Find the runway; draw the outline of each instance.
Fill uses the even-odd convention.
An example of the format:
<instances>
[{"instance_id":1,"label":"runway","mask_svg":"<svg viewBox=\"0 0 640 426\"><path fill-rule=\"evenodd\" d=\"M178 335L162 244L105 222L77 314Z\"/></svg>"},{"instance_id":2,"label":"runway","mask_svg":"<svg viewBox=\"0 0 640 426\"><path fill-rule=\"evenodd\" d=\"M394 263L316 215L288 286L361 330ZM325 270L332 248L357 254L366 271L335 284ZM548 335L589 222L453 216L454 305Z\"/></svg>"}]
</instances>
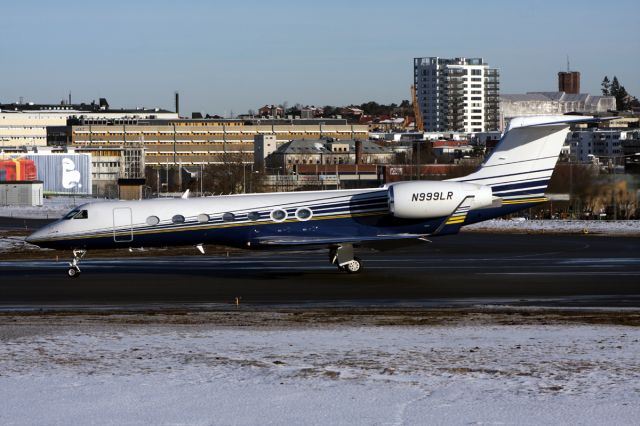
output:
<instances>
[{"instance_id":1,"label":"runway","mask_svg":"<svg viewBox=\"0 0 640 426\"><path fill-rule=\"evenodd\" d=\"M116 251L118 258L88 258L81 263L82 275L77 279L67 278L65 261L38 260L1 262L0 308L4 310L25 309L155 309L186 307L208 309L227 308L238 298L242 307L269 306L300 308L323 306L439 306L515 305L581 307L640 307L640 239L551 235L519 235L464 233L459 235L436 239L432 242L388 252L361 251L365 267L361 274L353 275L338 272L328 261L325 251L301 252L249 252L228 257L208 256L127 258L127 251Z\"/></svg>"}]
</instances>

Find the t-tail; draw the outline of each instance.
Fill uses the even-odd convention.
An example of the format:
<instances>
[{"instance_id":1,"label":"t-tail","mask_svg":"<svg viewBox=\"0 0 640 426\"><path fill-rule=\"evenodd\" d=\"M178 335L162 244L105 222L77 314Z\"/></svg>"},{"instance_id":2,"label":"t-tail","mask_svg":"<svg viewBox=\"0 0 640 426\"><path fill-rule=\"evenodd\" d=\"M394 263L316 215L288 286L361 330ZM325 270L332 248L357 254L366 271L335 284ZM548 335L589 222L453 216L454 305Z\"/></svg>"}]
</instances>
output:
<instances>
[{"instance_id":1,"label":"t-tail","mask_svg":"<svg viewBox=\"0 0 640 426\"><path fill-rule=\"evenodd\" d=\"M540 203L546 201L545 193L570 128L570 124L599 122L607 119L584 116L559 115L561 116L539 116L514 118L510 123L502 138L491 154L477 171L467 176L451 179L453 181L471 183L490 187L495 198L504 206Z\"/></svg>"}]
</instances>

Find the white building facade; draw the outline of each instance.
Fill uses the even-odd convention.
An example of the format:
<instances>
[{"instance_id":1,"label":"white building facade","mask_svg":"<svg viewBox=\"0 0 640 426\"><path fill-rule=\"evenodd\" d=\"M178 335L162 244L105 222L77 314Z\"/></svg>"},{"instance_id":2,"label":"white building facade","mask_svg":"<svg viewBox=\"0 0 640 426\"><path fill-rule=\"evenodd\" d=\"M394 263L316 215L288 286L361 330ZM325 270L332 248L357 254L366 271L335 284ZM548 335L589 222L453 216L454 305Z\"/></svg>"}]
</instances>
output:
<instances>
[{"instance_id":1,"label":"white building facade","mask_svg":"<svg viewBox=\"0 0 640 426\"><path fill-rule=\"evenodd\" d=\"M499 73L497 69L493 69L480 58L458 58L448 59L436 57L427 57L423 58L414 58L414 83L418 104L424 120L425 131L432 132L445 132L452 131L456 132L473 133L497 130L499 126Z\"/></svg>"},{"instance_id":2,"label":"white building facade","mask_svg":"<svg viewBox=\"0 0 640 426\"><path fill-rule=\"evenodd\" d=\"M41 109L34 110L22 109L17 105L16 109L0 109L0 149L7 147L34 147L47 145L47 127L58 126L65 126L69 118L78 117L97 119L148 119L152 118L171 119L178 119L177 113L156 109L116 110L85 111L64 105L58 106L45 106Z\"/></svg>"},{"instance_id":3,"label":"white building facade","mask_svg":"<svg viewBox=\"0 0 640 426\"><path fill-rule=\"evenodd\" d=\"M595 129L597 130L578 131L572 132L567 136L567 142L570 147L570 153L572 160L580 162L593 162L596 158L605 159L620 157L624 157L623 146L623 141L628 138L632 140L634 131L608 130Z\"/></svg>"}]
</instances>

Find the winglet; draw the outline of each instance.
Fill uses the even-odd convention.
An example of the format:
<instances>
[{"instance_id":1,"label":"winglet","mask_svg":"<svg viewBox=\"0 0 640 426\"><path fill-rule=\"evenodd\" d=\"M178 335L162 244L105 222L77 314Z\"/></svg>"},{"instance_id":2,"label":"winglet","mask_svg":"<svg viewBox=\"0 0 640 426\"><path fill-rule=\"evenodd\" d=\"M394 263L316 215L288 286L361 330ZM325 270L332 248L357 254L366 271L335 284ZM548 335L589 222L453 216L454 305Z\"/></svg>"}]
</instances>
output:
<instances>
[{"instance_id":1,"label":"winglet","mask_svg":"<svg viewBox=\"0 0 640 426\"><path fill-rule=\"evenodd\" d=\"M445 218L435 231L429 236L435 236L453 234L457 234L464 223L468 212L469 212L471 204L474 200L474 196L466 196L463 200L453 212L452 214Z\"/></svg>"},{"instance_id":2,"label":"winglet","mask_svg":"<svg viewBox=\"0 0 640 426\"><path fill-rule=\"evenodd\" d=\"M184 199L185 199L189 198L189 194L190 190L188 189L182 194L181 198Z\"/></svg>"}]
</instances>

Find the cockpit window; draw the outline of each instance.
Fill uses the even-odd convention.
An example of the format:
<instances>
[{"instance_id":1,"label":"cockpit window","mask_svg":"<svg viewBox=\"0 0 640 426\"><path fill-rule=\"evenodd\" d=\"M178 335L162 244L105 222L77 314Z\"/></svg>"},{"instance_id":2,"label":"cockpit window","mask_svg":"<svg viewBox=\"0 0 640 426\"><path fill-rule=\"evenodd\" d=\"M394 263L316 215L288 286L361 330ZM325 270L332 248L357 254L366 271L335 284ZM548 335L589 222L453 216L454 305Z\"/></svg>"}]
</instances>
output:
<instances>
[{"instance_id":1,"label":"cockpit window","mask_svg":"<svg viewBox=\"0 0 640 426\"><path fill-rule=\"evenodd\" d=\"M75 209L71 211L64 216L63 219L66 220L72 219L79 211L80 210Z\"/></svg>"},{"instance_id":2,"label":"cockpit window","mask_svg":"<svg viewBox=\"0 0 640 426\"><path fill-rule=\"evenodd\" d=\"M87 219L88 217L88 212L89 211L85 210L74 209L68 213L63 217L64 220L75 219Z\"/></svg>"},{"instance_id":3,"label":"cockpit window","mask_svg":"<svg viewBox=\"0 0 640 426\"><path fill-rule=\"evenodd\" d=\"M88 217L88 211L86 210L79 210L73 217L73 219L87 219Z\"/></svg>"}]
</instances>

